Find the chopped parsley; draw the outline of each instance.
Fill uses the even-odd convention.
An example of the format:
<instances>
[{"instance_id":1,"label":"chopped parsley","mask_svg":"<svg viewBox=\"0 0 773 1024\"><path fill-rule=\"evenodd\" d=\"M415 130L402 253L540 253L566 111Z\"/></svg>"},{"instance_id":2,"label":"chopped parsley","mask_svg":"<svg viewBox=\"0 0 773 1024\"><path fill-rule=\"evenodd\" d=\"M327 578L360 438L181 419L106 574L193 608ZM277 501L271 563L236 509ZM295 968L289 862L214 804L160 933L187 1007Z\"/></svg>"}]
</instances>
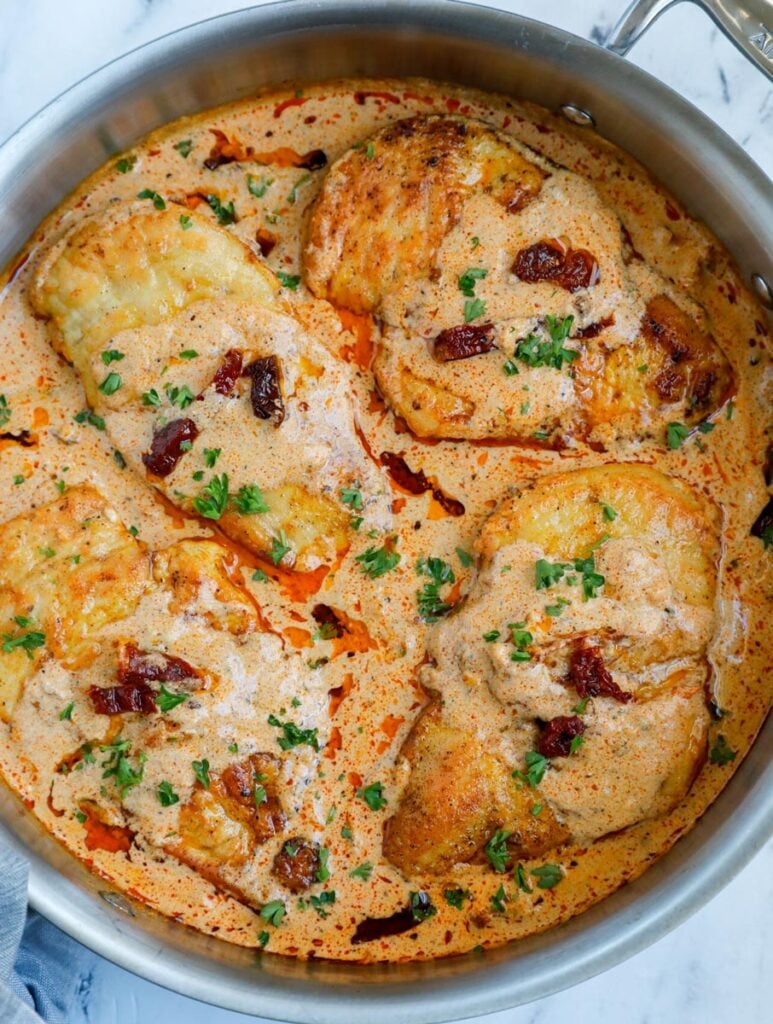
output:
<instances>
[{"instance_id":1,"label":"chopped parsley","mask_svg":"<svg viewBox=\"0 0 773 1024\"><path fill-rule=\"evenodd\" d=\"M340 492L340 498L343 504L355 511L361 511L364 506L362 495L358 485L355 487L343 488Z\"/></svg>"},{"instance_id":2,"label":"chopped parsley","mask_svg":"<svg viewBox=\"0 0 773 1024\"><path fill-rule=\"evenodd\" d=\"M87 423L93 426L100 431L105 431L105 420L89 409L85 409L74 416L74 421L80 424ZM0 407L0 414L3 412Z\"/></svg>"},{"instance_id":3,"label":"chopped parsley","mask_svg":"<svg viewBox=\"0 0 773 1024\"><path fill-rule=\"evenodd\" d=\"M137 158L134 154L129 156L120 158L115 165L116 170L121 174L125 174L131 171L136 164Z\"/></svg>"},{"instance_id":4,"label":"chopped parsley","mask_svg":"<svg viewBox=\"0 0 773 1024\"><path fill-rule=\"evenodd\" d=\"M666 434L667 447L672 450L679 449L688 436L690 431L682 423L676 422L667 423Z\"/></svg>"},{"instance_id":5,"label":"chopped parsley","mask_svg":"<svg viewBox=\"0 0 773 1024\"><path fill-rule=\"evenodd\" d=\"M515 356L530 367L551 367L561 371L564 364L572 362L580 356L577 350L564 347L563 342L568 338L574 319L571 315L562 320L548 315L545 322L550 340L542 340L539 336L531 334L516 345Z\"/></svg>"},{"instance_id":6,"label":"chopped parsley","mask_svg":"<svg viewBox=\"0 0 773 1024\"><path fill-rule=\"evenodd\" d=\"M565 566L561 563L550 563L544 559L538 559L535 565L535 586L537 590L549 588L558 582L565 574Z\"/></svg>"},{"instance_id":7,"label":"chopped parsley","mask_svg":"<svg viewBox=\"0 0 773 1024\"><path fill-rule=\"evenodd\" d=\"M267 718L268 724L281 729L283 734L276 739L281 749L287 751L299 745L309 745L316 751L320 750L317 734L317 728L307 729L302 729L293 722L281 722L275 715L271 714Z\"/></svg>"},{"instance_id":8,"label":"chopped parsley","mask_svg":"<svg viewBox=\"0 0 773 1024\"><path fill-rule=\"evenodd\" d=\"M445 889L443 894L444 898L448 904L458 910L463 910L464 900L472 900L472 895L470 891L462 888L454 888L450 889Z\"/></svg>"},{"instance_id":9,"label":"chopped parsley","mask_svg":"<svg viewBox=\"0 0 773 1024\"><path fill-rule=\"evenodd\" d=\"M118 373L111 371L98 386L98 390L107 396L109 396L113 394L122 387L122 378Z\"/></svg>"},{"instance_id":10,"label":"chopped parsley","mask_svg":"<svg viewBox=\"0 0 773 1024\"><path fill-rule=\"evenodd\" d=\"M297 180L291 189L287 197L287 201L292 205L296 204L298 197L298 191L307 181L311 180L311 174L307 173Z\"/></svg>"},{"instance_id":11,"label":"chopped parsley","mask_svg":"<svg viewBox=\"0 0 773 1024\"><path fill-rule=\"evenodd\" d=\"M199 353L193 349L187 349L179 352L179 358L186 360L190 360L198 357Z\"/></svg>"},{"instance_id":12,"label":"chopped parsley","mask_svg":"<svg viewBox=\"0 0 773 1024\"><path fill-rule=\"evenodd\" d=\"M189 230L192 226L192 221L191 217L187 214L180 214L179 222L183 230Z\"/></svg>"},{"instance_id":13,"label":"chopped parsley","mask_svg":"<svg viewBox=\"0 0 773 1024\"><path fill-rule=\"evenodd\" d=\"M140 783L144 775L144 767L147 757L143 752L136 755L136 767L132 767L130 760L131 741L119 737L114 743L100 746L100 750L108 753L108 757L102 763L103 770L102 779L112 778L122 800L127 791Z\"/></svg>"},{"instance_id":14,"label":"chopped parsley","mask_svg":"<svg viewBox=\"0 0 773 1024\"><path fill-rule=\"evenodd\" d=\"M332 890L326 890L318 895L310 895L309 902L317 914L323 919L330 915L328 908L336 903L336 893Z\"/></svg>"},{"instance_id":15,"label":"chopped parsley","mask_svg":"<svg viewBox=\"0 0 773 1024\"><path fill-rule=\"evenodd\" d=\"M531 893L533 891L531 886L529 885L527 873L522 863L518 863L513 873L513 877L519 889L527 893Z\"/></svg>"},{"instance_id":16,"label":"chopped parsley","mask_svg":"<svg viewBox=\"0 0 773 1024\"><path fill-rule=\"evenodd\" d=\"M191 139L184 139L174 144L173 148L186 160L193 148L193 143Z\"/></svg>"},{"instance_id":17,"label":"chopped parsley","mask_svg":"<svg viewBox=\"0 0 773 1024\"><path fill-rule=\"evenodd\" d=\"M414 921L419 923L433 916L437 913L437 909L432 903L427 893L422 891L417 892L411 892L409 896L409 905Z\"/></svg>"},{"instance_id":18,"label":"chopped parsley","mask_svg":"<svg viewBox=\"0 0 773 1024\"><path fill-rule=\"evenodd\" d=\"M563 879L563 873L560 867L554 864L549 863L532 869L530 873L532 877L537 879L537 887L544 890L553 888Z\"/></svg>"},{"instance_id":19,"label":"chopped parsley","mask_svg":"<svg viewBox=\"0 0 773 1024\"><path fill-rule=\"evenodd\" d=\"M141 397L142 403L145 406L157 408L161 405L161 398L158 392L154 387L148 391L143 393Z\"/></svg>"},{"instance_id":20,"label":"chopped parsley","mask_svg":"<svg viewBox=\"0 0 773 1024\"><path fill-rule=\"evenodd\" d=\"M476 282L485 278L489 272L485 269L477 267L473 267L466 270L458 279L458 286L463 295L471 298L475 296L475 290Z\"/></svg>"},{"instance_id":21,"label":"chopped parsley","mask_svg":"<svg viewBox=\"0 0 773 1024\"><path fill-rule=\"evenodd\" d=\"M531 660L531 654L527 649L533 642L533 634L525 628L526 622L508 623L512 641L516 649L510 653L510 659L515 662L523 662Z\"/></svg>"},{"instance_id":22,"label":"chopped parsley","mask_svg":"<svg viewBox=\"0 0 773 1024\"><path fill-rule=\"evenodd\" d=\"M172 405L179 407L183 411L195 400L195 396L186 383L178 387L167 383L164 388L168 399Z\"/></svg>"},{"instance_id":23,"label":"chopped parsley","mask_svg":"<svg viewBox=\"0 0 773 1024\"><path fill-rule=\"evenodd\" d=\"M4 427L10 421L11 415L11 410L9 406L5 395L3 393L0 397L0 427Z\"/></svg>"},{"instance_id":24,"label":"chopped parsley","mask_svg":"<svg viewBox=\"0 0 773 1024\"><path fill-rule=\"evenodd\" d=\"M737 756L737 751L733 750L728 744L724 735L720 734L717 738L709 753L709 759L712 764L723 766L733 762Z\"/></svg>"},{"instance_id":25,"label":"chopped parsley","mask_svg":"<svg viewBox=\"0 0 773 1024\"><path fill-rule=\"evenodd\" d=\"M499 873L505 873L510 858L507 848L506 842L512 833L506 830L497 830L484 847L484 853L495 871Z\"/></svg>"},{"instance_id":26,"label":"chopped parsley","mask_svg":"<svg viewBox=\"0 0 773 1024\"><path fill-rule=\"evenodd\" d=\"M296 292L301 280L300 275L294 275L288 274L282 271L277 271L277 276L282 286Z\"/></svg>"},{"instance_id":27,"label":"chopped parsley","mask_svg":"<svg viewBox=\"0 0 773 1024\"><path fill-rule=\"evenodd\" d=\"M124 456L118 449L114 449L113 454L113 458L118 468L122 470L125 469L127 464Z\"/></svg>"},{"instance_id":28,"label":"chopped parsley","mask_svg":"<svg viewBox=\"0 0 773 1024\"><path fill-rule=\"evenodd\" d=\"M379 578L396 567L401 561L401 555L385 545L380 548L369 547L363 554L356 556L355 560L361 564L363 573L372 579Z\"/></svg>"},{"instance_id":29,"label":"chopped parsley","mask_svg":"<svg viewBox=\"0 0 773 1024\"><path fill-rule=\"evenodd\" d=\"M215 465L220 455L222 450L219 448L214 449L204 448L203 452L204 456L205 464L208 468L214 468Z\"/></svg>"},{"instance_id":30,"label":"chopped parsley","mask_svg":"<svg viewBox=\"0 0 773 1024\"><path fill-rule=\"evenodd\" d=\"M503 370L506 376L512 376L519 375L520 372L513 359L508 359L503 365ZM524 412L523 405L524 404L528 407L528 403L523 402L521 411Z\"/></svg>"},{"instance_id":31,"label":"chopped parsley","mask_svg":"<svg viewBox=\"0 0 773 1024\"><path fill-rule=\"evenodd\" d=\"M603 502L599 502L600 506L601 506L604 519L608 522L613 522L617 517L618 513L613 507L608 504Z\"/></svg>"},{"instance_id":32,"label":"chopped parsley","mask_svg":"<svg viewBox=\"0 0 773 1024\"><path fill-rule=\"evenodd\" d=\"M173 789L171 784L167 781L161 781L157 788L157 797L162 807L169 807L179 802L179 796Z\"/></svg>"},{"instance_id":33,"label":"chopped parsley","mask_svg":"<svg viewBox=\"0 0 773 1024\"><path fill-rule=\"evenodd\" d=\"M525 782L531 787L534 788L540 784L550 764L549 760L541 754L535 751L526 752L525 758L526 764L526 772L516 770L512 772L512 777L520 781Z\"/></svg>"},{"instance_id":34,"label":"chopped parsley","mask_svg":"<svg viewBox=\"0 0 773 1024\"><path fill-rule=\"evenodd\" d=\"M373 871L373 866L370 862L366 861L351 871L350 872L350 877L359 879L365 881L369 880Z\"/></svg>"},{"instance_id":35,"label":"chopped parsley","mask_svg":"<svg viewBox=\"0 0 773 1024\"><path fill-rule=\"evenodd\" d=\"M265 194L267 190L273 183L273 179L268 179L263 176L259 179L251 174L247 174L247 185L249 193L258 198L262 198Z\"/></svg>"},{"instance_id":36,"label":"chopped parsley","mask_svg":"<svg viewBox=\"0 0 773 1024\"><path fill-rule=\"evenodd\" d=\"M22 474L18 474L14 476L13 481L14 485L18 486L23 484L26 479Z\"/></svg>"},{"instance_id":37,"label":"chopped parsley","mask_svg":"<svg viewBox=\"0 0 773 1024\"><path fill-rule=\"evenodd\" d=\"M356 796L364 801L372 811L378 811L387 805L388 801L383 795L383 784L377 781L359 789L356 792Z\"/></svg>"},{"instance_id":38,"label":"chopped parsley","mask_svg":"<svg viewBox=\"0 0 773 1024\"><path fill-rule=\"evenodd\" d=\"M548 616L555 617L559 617L566 606L570 605L571 602L562 597L558 597L556 605L547 605L544 610Z\"/></svg>"},{"instance_id":39,"label":"chopped parsley","mask_svg":"<svg viewBox=\"0 0 773 1024\"><path fill-rule=\"evenodd\" d=\"M507 910L505 904L509 900L504 886L500 884L500 885L496 892L491 896L491 908L496 913L503 913Z\"/></svg>"},{"instance_id":40,"label":"chopped parsley","mask_svg":"<svg viewBox=\"0 0 773 1024\"><path fill-rule=\"evenodd\" d=\"M271 901L263 906L260 912L261 919L277 928L281 924L286 912L285 903L280 899L276 899Z\"/></svg>"},{"instance_id":41,"label":"chopped parsley","mask_svg":"<svg viewBox=\"0 0 773 1024\"><path fill-rule=\"evenodd\" d=\"M486 308L485 303L482 299L476 297L465 301L464 308L464 319L467 324L483 316Z\"/></svg>"},{"instance_id":42,"label":"chopped parsley","mask_svg":"<svg viewBox=\"0 0 773 1024\"><path fill-rule=\"evenodd\" d=\"M258 937L258 941L261 947L265 947L268 943L270 939L270 934L264 930L259 933Z\"/></svg>"},{"instance_id":43,"label":"chopped parsley","mask_svg":"<svg viewBox=\"0 0 773 1024\"><path fill-rule=\"evenodd\" d=\"M204 517L215 520L219 520L226 510L229 498L229 483L227 473L215 477L204 487L201 493L194 498L193 503L195 510Z\"/></svg>"},{"instance_id":44,"label":"chopped parsley","mask_svg":"<svg viewBox=\"0 0 773 1024\"><path fill-rule=\"evenodd\" d=\"M137 194L137 198L151 200L154 206L158 210L166 210L166 203L162 196L157 192L147 188L146 188Z\"/></svg>"},{"instance_id":45,"label":"chopped parsley","mask_svg":"<svg viewBox=\"0 0 773 1024\"><path fill-rule=\"evenodd\" d=\"M233 497L233 502L238 512L243 515L249 515L263 513L267 512L269 508L264 498L261 490L257 484L249 484L241 487L237 494Z\"/></svg>"},{"instance_id":46,"label":"chopped parsley","mask_svg":"<svg viewBox=\"0 0 773 1024\"><path fill-rule=\"evenodd\" d=\"M206 201L214 213L218 222L222 226L226 226L235 223L237 219L234 203L232 200L224 204L216 194L206 194Z\"/></svg>"},{"instance_id":47,"label":"chopped parsley","mask_svg":"<svg viewBox=\"0 0 773 1024\"><path fill-rule=\"evenodd\" d=\"M192 763L194 774L199 783L206 789L210 788L209 764L208 759L205 758L200 761L194 760Z\"/></svg>"},{"instance_id":48,"label":"chopped parsley","mask_svg":"<svg viewBox=\"0 0 773 1024\"><path fill-rule=\"evenodd\" d=\"M117 350L112 350L108 349L101 353L101 359L104 365L108 366L113 362L121 361L125 358L125 354Z\"/></svg>"},{"instance_id":49,"label":"chopped parsley","mask_svg":"<svg viewBox=\"0 0 773 1024\"><path fill-rule=\"evenodd\" d=\"M261 569L257 569L252 573L251 579L256 582L266 582L270 579L265 572Z\"/></svg>"},{"instance_id":50,"label":"chopped parsley","mask_svg":"<svg viewBox=\"0 0 773 1024\"><path fill-rule=\"evenodd\" d=\"M428 623L433 623L450 611L453 606L441 599L439 591L441 586L455 582L455 576L450 565L439 558L431 557L427 559L420 559L416 567L418 574L429 576L431 580L417 594L418 611L422 620Z\"/></svg>"},{"instance_id":51,"label":"chopped parsley","mask_svg":"<svg viewBox=\"0 0 773 1024\"><path fill-rule=\"evenodd\" d=\"M71 720L73 711L75 706L75 702L69 702L65 707L59 714L59 721Z\"/></svg>"},{"instance_id":52,"label":"chopped parsley","mask_svg":"<svg viewBox=\"0 0 773 1024\"><path fill-rule=\"evenodd\" d=\"M2 651L7 654L19 649L24 650L31 661L34 657L33 651L45 645L45 634L39 631L29 630L33 620L24 616L15 616L14 623L21 629L10 633L2 633Z\"/></svg>"},{"instance_id":53,"label":"chopped parsley","mask_svg":"<svg viewBox=\"0 0 773 1024\"><path fill-rule=\"evenodd\" d=\"M330 853L329 849L323 847L318 850L319 865L315 873L315 878L317 882L324 883L330 878L331 874L329 866L329 859Z\"/></svg>"},{"instance_id":54,"label":"chopped parsley","mask_svg":"<svg viewBox=\"0 0 773 1024\"><path fill-rule=\"evenodd\" d=\"M487 632L482 635L482 637L486 643L490 643L494 642L499 639L501 635L500 631L495 629Z\"/></svg>"},{"instance_id":55,"label":"chopped parsley","mask_svg":"<svg viewBox=\"0 0 773 1024\"><path fill-rule=\"evenodd\" d=\"M472 565L474 560L472 555L460 547L456 547L455 552L462 566L466 568Z\"/></svg>"},{"instance_id":56,"label":"chopped parsley","mask_svg":"<svg viewBox=\"0 0 773 1024\"><path fill-rule=\"evenodd\" d=\"M581 715L585 713L590 697L585 697L577 704L571 709L572 713L577 715Z\"/></svg>"},{"instance_id":57,"label":"chopped parsley","mask_svg":"<svg viewBox=\"0 0 773 1024\"><path fill-rule=\"evenodd\" d=\"M178 706L186 700L188 696L186 693L174 693L168 690L162 683L160 690L156 696L156 703L159 709L162 713L166 713Z\"/></svg>"},{"instance_id":58,"label":"chopped parsley","mask_svg":"<svg viewBox=\"0 0 773 1024\"><path fill-rule=\"evenodd\" d=\"M272 547L269 556L274 565L278 565L287 553L291 552L291 547L287 542L287 538L284 532L280 530L279 535L272 538Z\"/></svg>"}]
</instances>

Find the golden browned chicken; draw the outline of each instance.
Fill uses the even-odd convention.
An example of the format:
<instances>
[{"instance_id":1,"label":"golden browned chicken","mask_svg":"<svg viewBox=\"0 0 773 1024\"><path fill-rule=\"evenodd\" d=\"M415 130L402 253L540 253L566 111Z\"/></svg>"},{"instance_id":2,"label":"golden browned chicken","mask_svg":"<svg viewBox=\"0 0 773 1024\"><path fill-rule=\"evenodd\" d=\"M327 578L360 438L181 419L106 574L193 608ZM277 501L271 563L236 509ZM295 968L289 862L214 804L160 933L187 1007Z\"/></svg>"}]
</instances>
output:
<instances>
[{"instance_id":1,"label":"golden browned chicken","mask_svg":"<svg viewBox=\"0 0 773 1024\"><path fill-rule=\"evenodd\" d=\"M718 512L681 483L643 465L607 466L543 477L503 504L485 525L477 545L483 560L477 583L459 612L437 626L428 646L433 660L422 681L441 695L418 720L402 751L410 772L398 811L386 825L385 851L406 874L444 873L455 863L492 855L492 840L502 856L527 858L569 840L583 844L644 819L665 814L682 799L705 755L708 720L704 688L708 673L707 650L714 628L715 563L718 556Z\"/></svg>"},{"instance_id":2,"label":"golden browned chicken","mask_svg":"<svg viewBox=\"0 0 773 1024\"><path fill-rule=\"evenodd\" d=\"M330 169L310 216L305 254L305 281L314 294L350 311L374 313L381 326L373 367L379 387L393 410L417 436L468 439L497 438L562 447L584 439L605 447L631 437L665 441L668 421L694 427L727 400L733 389L732 369L707 329L704 313L682 296L675 302L668 282L631 254L618 218L587 180L549 162L489 125L468 118L432 115L389 124L343 155Z\"/></svg>"},{"instance_id":3,"label":"golden browned chicken","mask_svg":"<svg viewBox=\"0 0 773 1024\"><path fill-rule=\"evenodd\" d=\"M89 219L52 249L38 269L31 299L37 312L48 318L53 344L79 371L91 404L104 419L108 433L133 469L187 512L219 525L227 534L275 563L307 571L336 558L349 545L351 517L340 496L345 487L362 485L367 501L361 515L376 530L388 524L389 508L381 473L368 459L357 436L347 365L330 360L325 349L293 318L279 294L279 281L242 242L198 213L123 202Z\"/></svg>"}]
</instances>

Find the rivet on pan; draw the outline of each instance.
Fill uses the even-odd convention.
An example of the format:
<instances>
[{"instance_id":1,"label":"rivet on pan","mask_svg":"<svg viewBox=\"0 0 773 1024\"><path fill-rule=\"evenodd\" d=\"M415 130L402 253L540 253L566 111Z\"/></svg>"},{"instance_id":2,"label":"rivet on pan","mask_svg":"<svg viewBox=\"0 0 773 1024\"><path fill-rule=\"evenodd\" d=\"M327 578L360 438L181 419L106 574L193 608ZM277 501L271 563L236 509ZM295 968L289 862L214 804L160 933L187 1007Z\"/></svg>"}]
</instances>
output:
<instances>
[{"instance_id":1,"label":"rivet on pan","mask_svg":"<svg viewBox=\"0 0 773 1024\"><path fill-rule=\"evenodd\" d=\"M125 898L121 894L108 891L99 891L100 897L107 903L114 908L119 910L133 917L136 916L134 910Z\"/></svg>"},{"instance_id":2,"label":"rivet on pan","mask_svg":"<svg viewBox=\"0 0 773 1024\"><path fill-rule=\"evenodd\" d=\"M595 120L592 114L584 109L573 104L568 103L561 105L560 110L563 115L566 119L574 124L585 127L595 127Z\"/></svg>"},{"instance_id":3,"label":"rivet on pan","mask_svg":"<svg viewBox=\"0 0 773 1024\"><path fill-rule=\"evenodd\" d=\"M773 309L773 290L766 280L760 274L754 273L751 278L752 286L758 299L766 306Z\"/></svg>"}]
</instances>

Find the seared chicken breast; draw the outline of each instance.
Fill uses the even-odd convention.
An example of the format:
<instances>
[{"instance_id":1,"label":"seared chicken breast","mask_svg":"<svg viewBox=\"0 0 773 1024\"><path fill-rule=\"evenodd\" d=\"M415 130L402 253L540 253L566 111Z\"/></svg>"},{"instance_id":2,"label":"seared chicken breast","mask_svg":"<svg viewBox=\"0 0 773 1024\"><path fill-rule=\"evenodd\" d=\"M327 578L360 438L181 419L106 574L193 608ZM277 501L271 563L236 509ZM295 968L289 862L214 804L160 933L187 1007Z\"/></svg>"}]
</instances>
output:
<instances>
[{"instance_id":1,"label":"seared chicken breast","mask_svg":"<svg viewBox=\"0 0 773 1024\"><path fill-rule=\"evenodd\" d=\"M342 156L330 169L310 216L305 254L305 280L314 294L348 310L374 314L382 326L373 368L380 389L394 411L420 437L471 439L499 438L562 447L581 439L605 446L630 438L665 440L666 423L676 420L693 426L710 415L733 393L733 372L696 307L671 297L671 285L634 256L617 216L587 180L548 161L492 127L469 118L432 115L389 124Z\"/></svg>"},{"instance_id":2,"label":"seared chicken breast","mask_svg":"<svg viewBox=\"0 0 773 1024\"><path fill-rule=\"evenodd\" d=\"M370 500L362 515L373 529L388 525L389 511L381 474L367 457L358 438L346 364L331 361L325 350L289 313L280 299L278 281L244 244L200 215L136 204L118 204L66 236L40 266L31 299L38 313L48 318L54 346L77 367L92 406L105 423L108 433L131 467L179 507L221 527L229 536L277 564L306 571L333 561L349 546L350 516L340 499L343 488L362 485Z\"/></svg>"},{"instance_id":3,"label":"seared chicken breast","mask_svg":"<svg viewBox=\"0 0 773 1024\"><path fill-rule=\"evenodd\" d=\"M503 504L485 524L477 546L483 562L477 582L460 611L435 628L422 681L439 695L417 722L402 751L411 769L400 807L386 826L385 851L405 873L443 873L455 862L479 858L497 831L512 858L525 858L570 840L583 844L647 818L665 814L683 798L704 757L708 724L705 690L708 674L707 648L714 630L715 563L718 557L718 515L683 484L645 466L607 466L544 477Z\"/></svg>"}]
</instances>

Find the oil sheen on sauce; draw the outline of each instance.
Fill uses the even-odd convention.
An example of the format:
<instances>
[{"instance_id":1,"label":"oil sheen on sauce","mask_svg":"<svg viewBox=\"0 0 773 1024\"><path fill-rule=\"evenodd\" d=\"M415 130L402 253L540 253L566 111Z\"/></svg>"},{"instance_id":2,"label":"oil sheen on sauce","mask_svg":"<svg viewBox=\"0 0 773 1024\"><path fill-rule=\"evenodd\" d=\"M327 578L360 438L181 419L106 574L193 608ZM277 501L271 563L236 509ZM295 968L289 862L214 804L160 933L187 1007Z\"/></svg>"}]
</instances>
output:
<instances>
[{"instance_id":1,"label":"oil sheen on sauce","mask_svg":"<svg viewBox=\"0 0 773 1024\"><path fill-rule=\"evenodd\" d=\"M329 850L329 888L337 895L324 916L268 880L264 899L283 898L288 912L279 927L271 927L251 908L151 845L133 845L121 832L100 839L98 826L52 806L48 792L64 746L63 696L53 679L43 693L25 695L10 726L0 725L0 768L8 783L54 836L118 889L177 921L244 946L266 945L269 953L365 961L425 959L499 945L563 922L636 877L691 827L724 786L756 735L768 707L770 556L749 530L765 504L765 350L769 335L763 318L718 242L632 160L594 134L568 126L540 108L496 96L426 81L325 82L263 95L166 126L136 145L122 164L113 158L87 181L37 230L22 261L6 273L0 295L0 391L14 411L13 436L0 436L2 521L55 499L62 487L90 481L153 549L190 536L210 536L206 526L172 509L117 461L105 435L72 419L86 404L75 373L53 353L27 301L34 260L66 230L116 197L131 200L144 188L181 200L216 189L224 202L233 200L239 219L229 228L250 244L260 244L273 271L300 274L304 219L325 172L299 166L293 155L323 151L329 162L388 121L432 111L482 118L592 182L623 221L637 250L663 274L682 283L708 314L737 375L737 395L709 436L673 451L632 443L602 455L584 448L564 453L502 445L418 441L395 420L374 391L368 320L337 312L300 286L289 296L296 316L357 372L354 398L369 451L399 453L412 469L422 469L430 483L420 494L394 484L393 513L404 570L370 581L353 559L371 543L364 536L311 594L287 572L248 584L269 626L311 659L324 655L330 717L329 739L316 769L301 758L293 784L299 810L293 827ZM723 510L723 547L718 572L718 628L711 649L713 702L722 709L721 732L738 757L729 765L705 764L683 804L665 817L550 856L566 873L553 889L513 892L504 913L490 913L491 899L503 879L480 865L458 865L447 879L407 881L381 855L382 816L355 795L364 782L381 781L389 809L396 806L405 774L396 761L399 749L426 698L418 682L428 628L416 615L416 560L434 554L452 564L463 597L475 571L454 553L469 551L487 515L514 486L543 474L606 461L647 461L711 497ZM438 912L414 928L371 942L351 944L354 927L365 919L392 915L418 887L427 893ZM347 610L357 642L319 639L311 611L319 603ZM220 133L252 147L266 164L205 161ZM265 685L281 688L269 638L249 648L266 661ZM470 911L462 913L442 897L449 885L470 891ZM194 740L201 758L223 741L222 732L200 730ZM465 719L464 693L450 690L451 715ZM449 514L449 498L464 506L464 515ZM283 700L295 693L290 679Z\"/></svg>"}]
</instances>

